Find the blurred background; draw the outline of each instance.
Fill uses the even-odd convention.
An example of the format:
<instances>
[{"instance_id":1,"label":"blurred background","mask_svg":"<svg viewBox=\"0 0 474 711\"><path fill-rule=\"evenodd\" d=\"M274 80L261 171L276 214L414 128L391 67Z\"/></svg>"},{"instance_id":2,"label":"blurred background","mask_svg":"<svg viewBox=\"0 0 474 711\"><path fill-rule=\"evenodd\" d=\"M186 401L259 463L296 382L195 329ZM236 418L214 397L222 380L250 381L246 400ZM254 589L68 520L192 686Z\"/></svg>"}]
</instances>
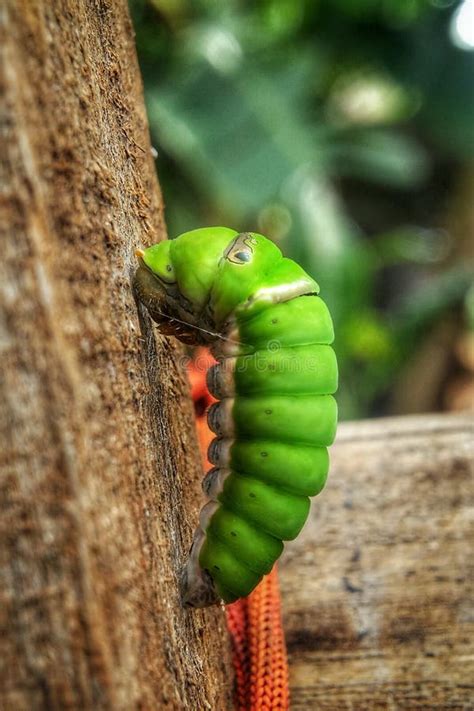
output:
<instances>
[{"instance_id":1,"label":"blurred background","mask_svg":"<svg viewBox=\"0 0 474 711\"><path fill-rule=\"evenodd\" d=\"M131 0L157 168L165 202L169 236L200 226L220 224L239 230L255 230L267 235L317 279L334 318L341 383L338 398L342 419L442 410L474 408L474 288L472 284L474 228L474 0L239 0Z\"/></svg>"}]
</instances>

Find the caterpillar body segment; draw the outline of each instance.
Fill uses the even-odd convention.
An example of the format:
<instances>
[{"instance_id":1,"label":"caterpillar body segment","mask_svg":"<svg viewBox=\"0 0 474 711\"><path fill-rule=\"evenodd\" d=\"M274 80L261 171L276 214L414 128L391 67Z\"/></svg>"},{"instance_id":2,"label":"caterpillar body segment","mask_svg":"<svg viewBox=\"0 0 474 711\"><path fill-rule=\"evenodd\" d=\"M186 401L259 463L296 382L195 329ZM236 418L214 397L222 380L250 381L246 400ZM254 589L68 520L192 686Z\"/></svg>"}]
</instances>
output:
<instances>
[{"instance_id":1,"label":"caterpillar body segment","mask_svg":"<svg viewBox=\"0 0 474 711\"><path fill-rule=\"evenodd\" d=\"M294 262L285 258L273 243L257 233L240 233L224 228L207 228L190 232L140 252L140 265L135 277L135 290L162 331L184 342L210 345L219 363L208 370L208 388L218 401L208 412L208 424L216 436L209 449L209 459L214 466L203 480L203 490L209 500L203 509L182 579L183 603L198 608L223 600L226 604L250 593L283 551L283 541L296 538L307 518L311 497L322 491L329 468L328 447L336 436L337 408L333 395L337 388L337 364L331 344L334 336L330 314L319 295L319 286Z\"/></svg>"}]
</instances>

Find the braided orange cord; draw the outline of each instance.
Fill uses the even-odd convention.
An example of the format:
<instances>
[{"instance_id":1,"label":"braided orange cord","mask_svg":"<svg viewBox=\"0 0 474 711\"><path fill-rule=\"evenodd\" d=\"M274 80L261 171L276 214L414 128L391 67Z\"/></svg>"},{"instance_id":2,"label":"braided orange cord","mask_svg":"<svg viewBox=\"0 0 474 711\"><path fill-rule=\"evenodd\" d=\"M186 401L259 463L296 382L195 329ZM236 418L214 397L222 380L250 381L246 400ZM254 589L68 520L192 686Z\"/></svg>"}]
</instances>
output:
<instances>
[{"instance_id":1,"label":"braided orange cord","mask_svg":"<svg viewBox=\"0 0 474 711\"><path fill-rule=\"evenodd\" d=\"M231 636L233 663L235 671L235 702L237 711L254 711L285 710L289 709L289 688L287 655L281 615L281 604L276 565L249 596L226 606L227 624ZM205 410L214 400L207 390L205 378L205 369L214 362L204 349L200 349L195 363L191 363L189 370L193 398L196 406L196 421L204 468L208 468L207 449L214 435L207 426Z\"/></svg>"},{"instance_id":2,"label":"braided orange cord","mask_svg":"<svg viewBox=\"0 0 474 711\"><path fill-rule=\"evenodd\" d=\"M244 598L226 606L227 624L231 636L232 648L232 656L235 675L235 687L234 698L237 711L246 711L252 708L250 699L251 699L250 677L251 669L250 651L248 641L248 598Z\"/></svg>"},{"instance_id":3,"label":"braided orange cord","mask_svg":"<svg viewBox=\"0 0 474 711\"><path fill-rule=\"evenodd\" d=\"M248 630L251 664L251 701L250 708L260 711L275 709L285 710L289 708L288 670L285 639L282 625L280 596L276 565L272 571L249 596L248 609Z\"/></svg>"},{"instance_id":4,"label":"braided orange cord","mask_svg":"<svg viewBox=\"0 0 474 711\"><path fill-rule=\"evenodd\" d=\"M289 690L286 648L281 617L281 607L276 564L271 573L265 577L253 592L246 598L226 606L228 627L232 638L234 668L236 673L236 707L238 711L254 711L285 710L289 709Z\"/></svg>"}]
</instances>

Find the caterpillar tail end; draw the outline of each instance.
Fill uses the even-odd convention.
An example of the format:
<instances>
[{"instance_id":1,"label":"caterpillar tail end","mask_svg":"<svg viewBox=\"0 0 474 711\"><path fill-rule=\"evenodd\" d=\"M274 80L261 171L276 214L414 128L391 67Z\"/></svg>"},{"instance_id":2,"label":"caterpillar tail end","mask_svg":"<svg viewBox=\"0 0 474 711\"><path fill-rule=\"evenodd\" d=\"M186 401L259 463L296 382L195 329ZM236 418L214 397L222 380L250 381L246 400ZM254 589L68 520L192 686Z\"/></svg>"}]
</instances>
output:
<instances>
[{"instance_id":1,"label":"caterpillar tail end","mask_svg":"<svg viewBox=\"0 0 474 711\"><path fill-rule=\"evenodd\" d=\"M189 558L180 575L180 589L182 605L187 608L202 608L220 604L221 599L216 590L210 574L199 566L198 558L202 542L201 536L197 535L192 545ZM202 532L198 532L203 536Z\"/></svg>"}]
</instances>

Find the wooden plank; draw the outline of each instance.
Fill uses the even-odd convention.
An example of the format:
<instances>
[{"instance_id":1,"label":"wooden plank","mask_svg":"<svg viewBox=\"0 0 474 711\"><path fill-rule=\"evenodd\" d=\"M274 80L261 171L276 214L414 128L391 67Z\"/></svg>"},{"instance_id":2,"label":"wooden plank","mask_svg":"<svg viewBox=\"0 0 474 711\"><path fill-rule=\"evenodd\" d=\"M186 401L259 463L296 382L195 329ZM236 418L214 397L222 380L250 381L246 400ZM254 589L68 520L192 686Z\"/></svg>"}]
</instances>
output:
<instances>
[{"instance_id":1,"label":"wooden plank","mask_svg":"<svg viewBox=\"0 0 474 711\"><path fill-rule=\"evenodd\" d=\"M343 710L370 709L474 709L472 569L473 418L468 415L430 415L342 424L332 452L332 469L327 488L314 504L310 519L299 539L287 546L280 569L285 625L289 654L293 709Z\"/></svg>"}]
</instances>

